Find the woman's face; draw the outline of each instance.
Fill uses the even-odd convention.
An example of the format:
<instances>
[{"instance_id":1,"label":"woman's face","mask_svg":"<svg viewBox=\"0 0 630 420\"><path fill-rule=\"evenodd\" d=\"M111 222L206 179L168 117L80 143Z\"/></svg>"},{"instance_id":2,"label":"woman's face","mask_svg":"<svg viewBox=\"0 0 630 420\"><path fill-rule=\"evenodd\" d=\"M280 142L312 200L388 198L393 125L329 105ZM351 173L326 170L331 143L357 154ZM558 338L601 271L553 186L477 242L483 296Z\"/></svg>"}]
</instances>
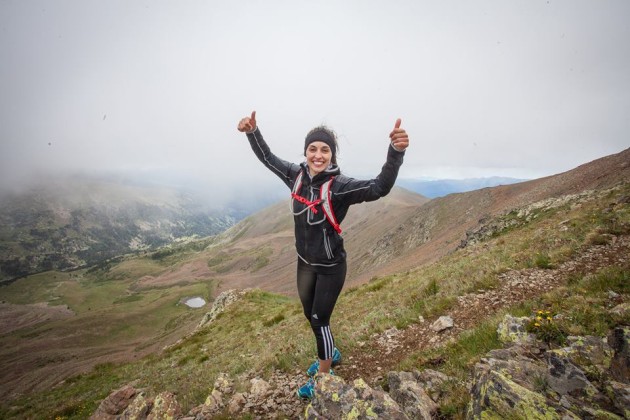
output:
<instances>
[{"instance_id":1,"label":"woman's face","mask_svg":"<svg viewBox=\"0 0 630 420\"><path fill-rule=\"evenodd\" d=\"M332 156L332 152L330 148L326 143L320 141L316 141L309 144L306 150L306 159L310 174L312 176L322 172L328 168L330 164Z\"/></svg>"}]
</instances>

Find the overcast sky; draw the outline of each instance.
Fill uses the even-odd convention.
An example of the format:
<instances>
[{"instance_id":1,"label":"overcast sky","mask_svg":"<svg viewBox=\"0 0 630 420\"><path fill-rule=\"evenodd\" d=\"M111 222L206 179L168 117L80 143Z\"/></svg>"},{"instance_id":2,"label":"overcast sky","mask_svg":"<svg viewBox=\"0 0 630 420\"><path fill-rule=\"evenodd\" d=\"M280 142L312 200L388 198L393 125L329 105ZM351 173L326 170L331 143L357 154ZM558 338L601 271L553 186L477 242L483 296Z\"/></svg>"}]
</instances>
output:
<instances>
[{"instance_id":1,"label":"overcast sky","mask_svg":"<svg viewBox=\"0 0 630 420\"><path fill-rule=\"evenodd\" d=\"M389 134L398 116L412 139L400 177L461 178L492 176L535 178L558 173L630 147L630 2L626 0L418 1L230 1L0 0L0 180L17 185L34 174L85 171L163 176L197 181L217 190L247 181L267 183L279 182L254 157L243 135L235 130L239 119L256 109L259 126L275 154L295 162L301 161L304 135L312 127L325 122L339 134L341 169L351 176L376 176L385 158Z\"/></svg>"}]
</instances>

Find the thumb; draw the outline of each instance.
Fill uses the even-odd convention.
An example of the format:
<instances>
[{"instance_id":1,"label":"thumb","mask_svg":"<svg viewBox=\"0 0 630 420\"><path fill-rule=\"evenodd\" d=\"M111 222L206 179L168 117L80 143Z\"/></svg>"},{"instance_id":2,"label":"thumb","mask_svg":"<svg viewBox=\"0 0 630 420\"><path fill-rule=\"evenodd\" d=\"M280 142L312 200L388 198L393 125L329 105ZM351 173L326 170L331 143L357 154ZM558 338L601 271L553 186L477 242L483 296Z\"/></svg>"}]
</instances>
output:
<instances>
[{"instance_id":1,"label":"thumb","mask_svg":"<svg viewBox=\"0 0 630 420\"><path fill-rule=\"evenodd\" d=\"M255 121L256 117L255 119L256 115L256 111L252 111L251 117L250 118Z\"/></svg>"},{"instance_id":2,"label":"thumb","mask_svg":"<svg viewBox=\"0 0 630 420\"><path fill-rule=\"evenodd\" d=\"M394 128L396 129L400 128L401 123L401 119L399 117L396 121L395 126Z\"/></svg>"}]
</instances>

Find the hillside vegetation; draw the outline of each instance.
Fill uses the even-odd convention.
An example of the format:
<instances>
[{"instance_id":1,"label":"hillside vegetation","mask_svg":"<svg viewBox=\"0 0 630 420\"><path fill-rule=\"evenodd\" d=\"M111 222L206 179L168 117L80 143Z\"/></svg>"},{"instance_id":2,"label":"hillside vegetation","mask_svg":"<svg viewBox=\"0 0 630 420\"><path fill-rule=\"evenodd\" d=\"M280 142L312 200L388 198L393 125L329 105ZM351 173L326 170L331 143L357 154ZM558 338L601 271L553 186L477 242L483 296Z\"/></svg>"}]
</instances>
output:
<instances>
[{"instance_id":1,"label":"hillside vegetation","mask_svg":"<svg viewBox=\"0 0 630 420\"><path fill-rule=\"evenodd\" d=\"M243 216L239 211L210 206L202 202L199 196L174 190L169 188L141 187L118 182L97 179L87 180L64 179L50 180L39 186L12 193L4 192L0 200L0 284L28 275L53 270L69 270L91 266L127 253L151 250L175 242L217 234L231 226Z\"/></svg>"},{"instance_id":2,"label":"hillside vegetation","mask_svg":"<svg viewBox=\"0 0 630 420\"><path fill-rule=\"evenodd\" d=\"M437 369L456 379L449 385L451 392L440 403L439 411L441 418L463 418L470 397L468 390L472 366L490 349L499 347L495 327L504 314L530 315L541 307L563 316L562 330L568 335L605 335L611 327L630 323L627 317L610 313L610 292L617 294L616 303L630 299L630 251L627 246L630 233L630 184L626 181L610 187L547 198L486 219L466 239L434 262L386 275L373 276L366 284L349 286L341 296L332 320L338 345L346 357L337 374L347 379L362 377L372 384L379 384L388 370ZM287 377L287 381L304 380L303 372L315 355L313 340L297 299L253 288L241 295L237 304L230 305L211 323L190 333L175 344L133 362L99 364L95 369L22 396L9 394L0 411L0 417L47 418L84 418L93 412L104 397L124 384L133 383L151 396L163 391L173 392L186 411L204 402L220 372L235 378L236 390L245 390L251 378ZM90 289L120 287L147 270L147 266L138 269L138 264L161 265L181 264L192 251L181 247L151 259L121 261L103 269L98 282L80 283L78 294ZM464 306L458 304L472 296L505 289L502 283L509 274L524 270L548 271L558 276L548 289L528 290L517 296L507 296L495 306ZM17 281L2 298L11 304L47 301L53 289L62 303L69 304L71 293L62 291L69 279L53 279L49 276L30 297ZM430 343L410 333L440 316L465 309L460 329ZM613 249L615 258L601 259L590 265L580 266L569 275L560 275L560 268L588 253L600 249ZM160 289L138 287L136 298L129 297L126 305L137 299L141 302L160 302ZM128 320L127 329L162 322L171 314L152 314L148 309L144 319ZM289 417L306 406L295 399L292 406L277 409L276 415ZM2 337L16 340L44 332L35 327L30 330L18 330ZM91 310L84 295L69 305L80 314ZM388 353L386 340L393 332L412 341L401 340ZM198 313L186 310L177 316L201 319ZM130 306L120 306L121 317L134 310ZM222 239L214 239L204 250L212 249ZM206 260L212 267L223 263L218 260ZM173 331L168 326L160 325L166 331ZM199 289L185 293L204 293ZM186 287L199 287L195 282Z\"/></svg>"}]
</instances>

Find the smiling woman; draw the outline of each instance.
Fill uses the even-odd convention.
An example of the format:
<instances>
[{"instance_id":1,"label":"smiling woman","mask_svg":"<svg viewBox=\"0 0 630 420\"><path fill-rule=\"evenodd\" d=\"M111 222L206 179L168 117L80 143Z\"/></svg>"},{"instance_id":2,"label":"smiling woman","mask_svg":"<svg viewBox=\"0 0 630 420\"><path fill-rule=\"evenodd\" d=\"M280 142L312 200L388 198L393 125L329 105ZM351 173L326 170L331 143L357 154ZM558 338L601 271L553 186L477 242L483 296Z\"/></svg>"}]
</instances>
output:
<instances>
[{"instance_id":1,"label":"smiling woman","mask_svg":"<svg viewBox=\"0 0 630 420\"><path fill-rule=\"evenodd\" d=\"M315 387L314 377L319 373L331 373L331 367L341 362L341 353L335 346L330 327L330 318L345 281L346 273L346 257L340 225L352 204L376 200L388 194L395 182L409 141L406 131L400 127L401 119L397 120L391 133L386 162L378 176L370 180L358 180L342 175L337 164L337 141L334 131L321 125L308 132L304 144L305 162L294 164L283 160L274 155L264 140L256 122L255 110L251 115L240 120L237 129L246 133L252 149L260 161L281 179L292 192L291 211L294 216L297 256L297 286L304 313L310 324L315 336L318 358L307 370L307 375L312 378L296 392L300 398L312 398Z\"/></svg>"},{"instance_id":2,"label":"smiling woman","mask_svg":"<svg viewBox=\"0 0 630 420\"><path fill-rule=\"evenodd\" d=\"M338 146L335 133L325 126L320 126L311 130L307 135L305 141L305 149L304 153L311 177L326 170L331 169L332 165L336 165L337 161L336 157L338 150Z\"/></svg>"}]
</instances>

